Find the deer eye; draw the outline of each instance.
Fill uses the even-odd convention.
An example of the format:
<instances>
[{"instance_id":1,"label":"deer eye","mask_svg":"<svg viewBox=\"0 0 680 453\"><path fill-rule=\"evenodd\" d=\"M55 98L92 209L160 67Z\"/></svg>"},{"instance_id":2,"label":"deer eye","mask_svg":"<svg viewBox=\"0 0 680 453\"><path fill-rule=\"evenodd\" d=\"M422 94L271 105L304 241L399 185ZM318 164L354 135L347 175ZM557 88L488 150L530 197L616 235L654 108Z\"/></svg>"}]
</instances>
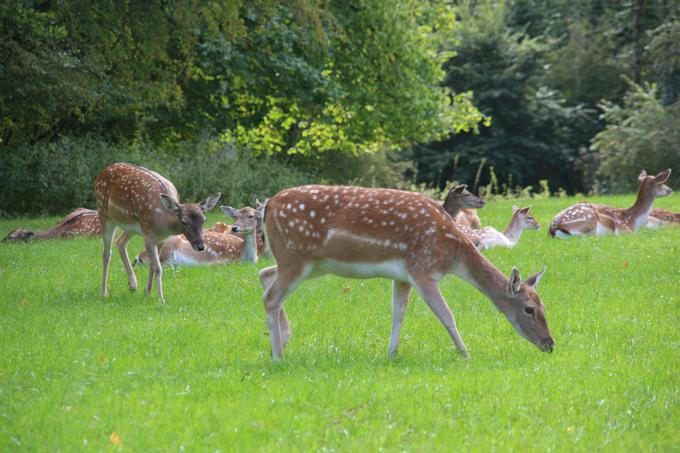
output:
<instances>
[{"instance_id":1,"label":"deer eye","mask_svg":"<svg viewBox=\"0 0 680 453\"><path fill-rule=\"evenodd\" d=\"M249 218L254 218L254 214L253 216L252 214L247 217Z\"/></svg>"},{"instance_id":2,"label":"deer eye","mask_svg":"<svg viewBox=\"0 0 680 453\"><path fill-rule=\"evenodd\" d=\"M525 307L524 309L525 313L529 314L533 314L534 312L534 308L532 307Z\"/></svg>"}]
</instances>

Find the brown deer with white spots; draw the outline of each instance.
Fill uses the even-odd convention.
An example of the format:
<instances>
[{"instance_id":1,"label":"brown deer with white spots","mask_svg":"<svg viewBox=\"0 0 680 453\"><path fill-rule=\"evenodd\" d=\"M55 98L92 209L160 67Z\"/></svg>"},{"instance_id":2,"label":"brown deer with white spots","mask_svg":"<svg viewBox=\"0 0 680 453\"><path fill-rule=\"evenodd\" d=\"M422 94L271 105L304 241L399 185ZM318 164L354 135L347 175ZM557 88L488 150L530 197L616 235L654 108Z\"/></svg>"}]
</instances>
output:
<instances>
[{"instance_id":1,"label":"brown deer with white spots","mask_svg":"<svg viewBox=\"0 0 680 453\"><path fill-rule=\"evenodd\" d=\"M451 312L440 292L439 281L447 274L454 274L467 281L485 294L506 317L519 333L544 351L552 351L554 343L546 321L544 306L535 290L544 270L522 282L519 272L514 267L509 279L489 262L459 230L441 205L426 196L406 191L352 187L311 185L284 190L269 199L264 210L264 230L270 249L278 264L260 271L260 278L265 289L264 298L273 359L280 359L292 333L283 305L284 299L306 279L328 274L361 279L379 277L393 279L393 319L389 350L391 356L397 351L402 324L412 286L420 294L429 307L444 325L458 350L464 357L468 354Z\"/></svg>"},{"instance_id":2,"label":"brown deer with white spots","mask_svg":"<svg viewBox=\"0 0 680 453\"><path fill-rule=\"evenodd\" d=\"M527 229L536 230L541 227L533 216L529 213L530 207L520 208L512 206L512 215L508 225L502 233L491 227L485 227L475 232L479 237L479 249L482 250L499 247L513 248L519 240L523 231Z\"/></svg>"},{"instance_id":3,"label":"brown deer with white spots","mask_svg":"<svg viewBox=\"0 0 680 453\"><path fill-rule=\"evenodd\" d=\"M104 297L108 294L108 271L114 232L117 227L123 230L116 243L128 277L128 286L131 291L136 291L137 283L127 251L127 246L132 237L136 234L143 236L145 247L150 259L150 267L146 293L150 294L155 276L158 295L163 303L162 270L158 254L158 243L170 235L183 233L194 249L200 251L205 248L202 236L202 227L205 220L204 212L213 208L219 200L220 192L199 203L193 204L180 204L177 190L171 182L159 174L145 168L125 163L116 163L105 168L96 179L95 187L98 214L103 230L104 251L103 256L103 275L101 292Z\"/></svg>"},{"instance_id":4,"label":"brown deer with white spots","mask_svg":"<svg viewBox=\"0 0 680 453\"><path fill-rule=\"evenodd\" d=\"M44 231L33 232L22 229L18 229L14 230L7 235L6 240L24 241L48 239L69 239L75 237L84 237L100 235L102 230L97 211L84 208L79 208L74 211L65 217L54 227Z\"/></svg>"},{"instance_id":5,"label":"brown deer with white spots","mask_svg":"<svg viewBox=\"0 0 680 453\"><path fill-rule=\"evenodd\" d=\"M633 206L627 209L619 208L585 202L580 202L560 212L553 218L549 230L550 236L562 238L580 235L603 235L612 233L617 234L628 232L635 232L645 225L652 208L652 204L656 198L662 197L672 194L672 189L665 185L671 173L671 168L653 176L649 175L643 170L638 177L638 187L637 198Z\"/></svg>"},{"instance_id":6,"label":"brown deer with white spots","mask_svg":"<svg viewBox=\"0 0 680 453\"><path fill-rule=\"evenodd\" d=\"M470 229L474 229L477 230L482 228L480 219L475 209L465 208L461 208L459 212L454 219L456 223Z\"/></svg>"},{"instance_id":7,"label":"brown deer with white spots","mask_svg":"<svg viewBox=\"0 0 680 453\"><path fill-rule=\"evenodd\" d=\"M159 255L161 264L176 266L189 266L223 264L238 262L257 262L260 255L258 248L257 239L261 216L257 209L246 207L238 210L222 205L221 210L235 219L235 224L228 226L221 222L209 229L203 231L205 250L199 251L194 250L184 235L171 236L161 245ZM147 251L142 251L135 259L135 263L147 264L150 260Z\"/></svg>"},{"instance_id":8,"label":"brown deer with white spots","mask_svg":"<svg viewBox=\"0 0 680 453\"><path fill-rule=\"evenodd\" d=\"M675 213L665 209L659 208L653 208L650 213L645 226L648 228L657 228L663 226L675 226L680 225L680 213Z\"/></svg>"}]
</instances>

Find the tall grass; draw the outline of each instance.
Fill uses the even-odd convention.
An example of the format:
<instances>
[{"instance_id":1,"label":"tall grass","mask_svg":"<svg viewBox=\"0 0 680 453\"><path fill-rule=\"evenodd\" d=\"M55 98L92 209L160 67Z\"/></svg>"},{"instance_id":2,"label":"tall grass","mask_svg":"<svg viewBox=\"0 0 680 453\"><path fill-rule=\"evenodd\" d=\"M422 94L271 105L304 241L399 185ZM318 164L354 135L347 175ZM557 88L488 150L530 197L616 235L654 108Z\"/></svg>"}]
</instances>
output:
<instances>
[{"instance_id":1,"label":"tall grass","mask_svg":"<svg viewBox=\"0 0 680 453\"><path fill-rule=\"evenodd\" d=\"M113 257L109 298L99 297L101 241L95 239L0 245L0 451L94 451L116 449L137 451L294 450L374 450L671 451L680 449L680 286L680 229L646 230L634 235L562 241L548 238L545 229L551 217L575 199L534 199L532 210L544 229L525 233L516 249L486 251L491 261L508 274L514 264L526 276L547 264L548 270L539 287L556 344L554 354L544 354L517 334L492 304L468 284L449 276L441 286L473 358L461 360L443 327L417 296L412 295L397 358L386 358L391 321L390 284L384 280L349 280L330 276L306 282L285 302L294 333L282 363L272 363L257 269L273 263L167 270L164 275L167 305L139 294L129 294L120 261ZM480 213L483 223L503 227L516 200L491 202ZM55 218L22 221L0 220L0 234L15 226L43 227ZM632 202L632 196L598 199L622 207ZM670 197L656 203L680 211L680 198ZM139 238L131 243L131 254L142 248ZM145 281L147 268L136 269L140 282ZM221 218L211 213L210 222Z\"/></svg>"}]
</instances>

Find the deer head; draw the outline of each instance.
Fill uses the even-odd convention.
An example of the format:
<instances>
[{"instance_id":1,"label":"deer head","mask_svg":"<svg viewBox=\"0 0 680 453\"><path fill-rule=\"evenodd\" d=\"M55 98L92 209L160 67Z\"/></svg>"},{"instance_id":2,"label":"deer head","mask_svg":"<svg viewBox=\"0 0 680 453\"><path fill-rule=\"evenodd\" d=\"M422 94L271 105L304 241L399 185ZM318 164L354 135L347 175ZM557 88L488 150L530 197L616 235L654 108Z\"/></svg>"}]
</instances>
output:
<instances>
[{"instance_id":1,"label":"deer head","mask_svg":"<svg viewBox=\"0 0 680 453\"><path fill-rule=\"evenodd\" d=\"M545 267L539 272L522 282L519 270L513 267L509 280L506 297L508 309L505 314L509 321L519 333L545 352L552 352L554 343L548 327L543 304L535 289L546 269Z\"/></svg>"},{"instance_id":2,"label":"deer head","mask_svg":"<svg viewBox=\"0 0 680 453\"><path fill-rule=\"evenodd\" d=\"M221 206L220 208L224 214L233 218L234 219L234 223L231 228L231 233L239 233L245 236L251 234L256 231L260 231L262 222L260 211L257 209L250 207L245 207L238 210L229 206Z\"/></svg>"},{"instance_id":3,"label":"deer head","mask_svg":"<svg viewBox=\"0 0 680 453\"><path fill-rule=\"evenodd\" d=\"M669 178L671 172L670 168L659 173L655 176L647 175L646 171L643 169L638 177L639 187L639 192L652 195L657 198L667 196L672 193L672 189L665 184Z\"/></svg>"},{"instance_id":4,"label":"deer head","mask_svg":"<svg viewBox=\"0 0 680 453\"><path fill-rule=\"evenodd\" d=\"M452 187L448 193L443 204L444 209L454 218L460 208L481 208L485 206L485 202L478 197L467 190L467 185L463 184Z\"/></svg>"},{"instance_id":5,"label":"deer head","mask_svg":"<svg viewBox=\"0 0 680 453\"><path fill-rule=\"evenodd\" d=\"M161 203L166 210L176 216L180 225L181 231L195 250L201 251L205 248L202 237L202 228L206 219L203 213L212 209L217 203L221 195L219 192L214 195L199 203L189 204L180 204L171 197L163 193L160 194Z\"/></svg>"},{"instance_id":6,"label":"deer head","mask_svg":"<svg viewBox=\"0 0 680 453\"><path fill-rule=\"evenodd\" d=\"M512 207L513 216L519 223L520 229L531 229L536 230L540 228L540 224L536 220L529 212L531 207L519 208L516 206Z\"/></svg>"}]
</instances>

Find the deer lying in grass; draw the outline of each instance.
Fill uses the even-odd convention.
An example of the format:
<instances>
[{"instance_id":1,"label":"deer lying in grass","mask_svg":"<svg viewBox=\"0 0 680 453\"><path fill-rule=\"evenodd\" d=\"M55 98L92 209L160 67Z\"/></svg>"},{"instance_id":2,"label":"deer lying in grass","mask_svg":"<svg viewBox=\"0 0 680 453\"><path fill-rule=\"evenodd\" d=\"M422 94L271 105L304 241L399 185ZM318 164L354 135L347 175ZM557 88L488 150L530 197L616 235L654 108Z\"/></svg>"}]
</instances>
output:
<instances>
[{"instance_id":1,"label":"deer lying in grass","mask_svg":"<svg viewBox=\"0 0 680 453\"><path fill-rule=\"evenodd\" d=\"M164 241L160 249L160 258L161 264L177 266L188 266L222 264L237 262L257 262L259 253L256 240L258 225L261 224L260 215L256 209L249 207L242 208L238 210L225 206L221 206L222 211L236 219L227 231L225 224L217 225L203 232L205 250L200 252L193 249L184 235L175 235ZM148 254L143 251L135 259L135 263L147 264L149 260Z\"/></svg>"},{"instance_id":2,"label":"deer lying in grass","mask_svg":"<svg viewBox=\"0 0 680 453\"><path fill-rule=\"evenodd\" d=\"M44 231L33 232L22 229L16 229L9 233L4 239L7 240L23 241L49 239L68 239L79 236L93 236L101 234L101 225L98 216L97 211L84 208L78 208L66 216L54 227Z\"/></svg>"},{"instance_id":3,"label":"deer lying in grass","mask_svg":"<svg viewBox=\"0 0 680 453\"><path fill-rule=\"evenodd\" d=\"M580 202L558 213L551 222L549 233L552 237L566 237L580 235L602 235L611 233L618 234L624 232L636 232L645 224L652 209L652 204L657 197L663 197L671 194L672 190L665 184L671 173L671 168L654 176L650 176L643 170L638 177L639 187L634 205L626 209L618 208L586 202Z\"/></svg>"},{"instance_id":4,"label":"deer lying in grass","mask_svg":"<svg viewBox=\"0 0 680 453\"><path fill-rule=\"evenodd\" d=\"M280 359L292 333L283 305L284 299L306 279L328 274L357 278L383 277L393 280L393 319L389 350L391 356L398 348L400 331L413 286L446 328L458 350L464 357L468 354L451 312L442 296L438 284L443 276L452 273L467 281L486 295L507 318L519 333L544 351L552 351L554 343L546 321L544 307L535 289L545 269L523 282L514 267L508 279L472 245L457 228L455 222L438 203L420 194L394 190L310 185L282 191L267 201L264 212L264 227L266 238L278 265L260 271L273 359Z\"/></svg>"},{"instance_id":5,"label":"deer lying in grass","mask_svg":"<svg viewBox=\"0 0 680 453\"><path fill-rule=\"evenodd\" d=\"M680 213L675 213L665 209L657 208L653 208L650 213L647 220L645 226L649 228L657 228L663 226L673 226L680 225Z\"/></svg>"},{"instance_id":6,"label":"deer lying in grass","mask_svg":"<svg viewBox=\"0 0 680 453\"><path fill-rule=\"evenodd\" d=\"M479 249L481 250L499 247L513 248L519 240L522 233L525 229L538 230L540 226L534 217L529 213L530 207L520 208L512 206L512 215L508 225L502 233L491 227L485 227L475 232L479 238Z\"/></svg>"},{"instance_id":7,"label":"deer lying in grass","mask_svg":"<svg viewBox=\"0 0 680 453\"><path fill-rule=\"evenodd\" d=\"M125 163L116 163L105 168L96 179L95 185L98 215L103 229L104 252L103 257L103 273L101 293L105 297L108 293L108 274L113 236L116 227L123 230L116 243L128 277L129 290L136 291L137 281L127 251L127 246L134 234L143 235L146 250L150 259L149 277L146 288L147 295L151 292L152 284L155 276L158 296L164 302L162 283L162 269L159 258L157 244L170 235L183 233L195 250L201 251L205 248L202 236L202 227L205 220L204 212L213 208L219 200L220 192L197 204L180 204L176 188L171 182L159 174L145 168Z\"/></svg>"}]
</instances>

